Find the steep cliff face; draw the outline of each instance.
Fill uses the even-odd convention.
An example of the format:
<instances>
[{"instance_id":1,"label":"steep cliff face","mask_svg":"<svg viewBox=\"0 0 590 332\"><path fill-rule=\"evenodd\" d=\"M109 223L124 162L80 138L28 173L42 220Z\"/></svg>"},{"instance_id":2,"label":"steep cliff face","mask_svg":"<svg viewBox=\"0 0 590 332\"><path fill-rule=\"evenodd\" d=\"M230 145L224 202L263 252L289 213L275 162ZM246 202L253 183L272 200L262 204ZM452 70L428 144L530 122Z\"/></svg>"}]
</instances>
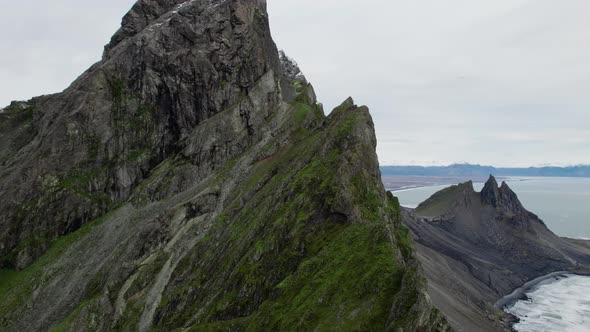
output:
<instances>
[{"instance_id":1,"label":"steep cliff face","mask_svg":"<svg viewBox=\"0 0 590 332\"><path fill-rule=\"evenodd\" d=\"M93 220L129 198L133 190L157 165L170 156L179 153L191 159L193 176L203 177L259 139L257 129L279 102L278 83L282 74L276 48L270 36L264 2L250 1L139 1L125 17L123 25L106 48L103 60L91 68L62 93L38 98L10 108L2 115L12 123L2 123L8 138L2 144L0 178L0 254L3 266L23 268L29 264L47 248L49 241L68 233ZM229 108L239 108L240 118L232 123L218 124L215 132L195 129L206 127L205 121ZM183 184L179 183L171 191L183 190Z\"/></svg>"},{"instance_id":2,"label":"steep cliff face","mask_svg":"<svg viewBox=\"0 0 590 332\"><path fill-rule=\"evenodd\" d=\"M445 319L431 306L407 230L400 225L399 203L383 189L375 150L376 142L372 120L366 107L357 107L350 98L326 117L313 90L294 62L278 52L270 36L264 1L224 0L157 1L142 0L124 17L122 26L105 49L103 58L62 93L11 105L0 117L0 126L7 133L1 143L0 254L5 269L0 271L0 324L1 330L138 331L179 329L200 330L274 330L278 329L331 330L448 330Z\"/></svg>"},{"instance_id":3,"label":"steep cliff face","mask_svg":"<svg viewBox=\"0 0 590 332\"><path fill-rule=\"evenodd\" d=\"M482 204L486 205L490 205L496 209L500 214L509 217L514 221L531 220L535 219L542 223L537 216L531 213L524 208L516 195L508 186L504 181L500 187L495 179L492 175L484 186L480 195L481 197Z\"/></svg>"},{"instance_id":4,"label":"steep cliff face","mask_svg":"<svg viewBox=\"0 0 590 332\"><path fill-rule=\"evenodd\" d=\"M451 187L437 193L417 207L415 211L404 211L404 222L412 231L417 243L418 255L424 267L429 280L430 292L435 304L444 312L457 329L491 331L509 329L508 323L501 324L502 313L494 305L498 300L526 282L541 276L558 271L590 273L590 251L587 243L561 238L552 233L538 217L525 209L514 192L504 183L500 186L492 175L480 193L474 191L472 182Z\"/></svg>"}]
</instances>

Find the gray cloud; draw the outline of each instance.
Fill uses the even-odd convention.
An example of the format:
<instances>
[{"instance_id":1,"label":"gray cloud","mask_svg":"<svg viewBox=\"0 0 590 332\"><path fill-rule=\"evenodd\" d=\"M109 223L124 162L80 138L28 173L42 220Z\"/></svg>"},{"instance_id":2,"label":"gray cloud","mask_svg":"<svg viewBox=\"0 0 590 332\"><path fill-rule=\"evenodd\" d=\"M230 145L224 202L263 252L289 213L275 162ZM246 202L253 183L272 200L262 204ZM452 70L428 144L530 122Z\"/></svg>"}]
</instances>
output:
<instances>
[{"instance_id":1,"label":"gray cloud","mask_svg":"<svg viewBox=\"0 0 590 332\"><path fill-rule=\"evenodd\" d=\"M590 35L585 28L590 5L587 1L514 0L486 1L453 0L383 1L378 0L356 1L322 1L322 6L315 6L312 0L284 0L269 3L276 41L297 59L326 103L332 106L349 94L353 94L358 102L370 105L376 123L379 142L378 153L383 164L471 162L498 165L574 164L590 162L590 95L585 90L590 82ZM303 10L303 15L293 14Z\"/></svg>"},{"instance_id":2,"label":"gray cloud","mask_svg":"<svg viewBox=\"0 0 590 332\"><path fill-rule=\"evenodd\" d=\"M61 0L44 1L38 0L13 1L2 4L0 38L2 45L0 52L0 105L4 106L13 100L22 100L38 95L58 92L66 88L72 81L92 64L101 58L103 47L120 25L122 16L133 4L135 0L105 0L101 1Z\"/></svg>"},{"instance_id":3,"label":"gray cloud","mask_svg":"<svg viewBox=\"0 0 590 332\"><path fill-rule=\"evenodd\" d=\"M278 45L297 60L328 110L350 95L359 103L370 106L376 124L379 143L378 152L382 164L418 164L468 162L508 166L590 163L590 95L586 91L590 83L590 35L587 28L587 14L590 10L590 3L584 0L502 0L488 1L454 0L445 1L433 0L402 1L398 0L268 0L273 34ZM61 90L93 62L99 60L103 46L118 26L123 13L133 4L132 0L75 1L61 0L49 2L38 1L4 4L0 17L6 28L0 31L3 47L0 56L0 104L6 104L13 99L26 99L31 96Z\"/></svg>"}]
</instances>

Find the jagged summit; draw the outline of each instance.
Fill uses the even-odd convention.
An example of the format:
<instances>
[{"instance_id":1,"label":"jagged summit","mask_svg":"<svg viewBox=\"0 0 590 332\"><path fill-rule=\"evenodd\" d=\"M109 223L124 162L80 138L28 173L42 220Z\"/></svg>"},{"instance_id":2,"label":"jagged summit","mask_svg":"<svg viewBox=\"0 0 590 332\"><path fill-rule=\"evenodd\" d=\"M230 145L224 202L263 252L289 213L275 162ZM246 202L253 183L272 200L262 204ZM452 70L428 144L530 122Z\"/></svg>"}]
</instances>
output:
<instances>
[{"instance_id":1,"label":"jagged summit","mask_svg":"<svg viewBox=\"0 0 590 332\"><path fill-rule=\"evenodd\" d=\"M172 26L177 26L181 22L183 18L193 18L209 16L221 18L220 13L226 10L236 10L236 5L240 8L237 15L244 19L246 15L251 15L246 8L255 8L259 9L259 14L266 14L266 0L243 0L239 1L223 0L139 0L134 4L132 8L123 18L120 29L113 36L109 44L105 46L103 59L109 58L113 53L115 48L124 41L129 40L138 35L143 34L142 38L147 38L155 36L161 27ZM134 43L141 42L141 39L135 39ZM235 21L236 25L241 22Z\"/></svg>"},{"instance_id":2,"label":"jagged summit","mask_svg":"<svg viewBox=\"0 0 590 332\"><path fill-rule=\"evenodd\" d=\"M490 176L481 192L482 203L487 204L493 205L494 207L497 206L497 201L500 195L499 190L498 184L495 177L491 174Z\"/></svg>"},{"instance_id":3,"label":"jagged summit","mask_svg":"<svg viewBox=\"0 0 590 332\"><path fill-rule=\"evenodd\" d=\"M507 215L520 215L524 218L528 217L529 212L525 209L518 198L517 194L513 191L511 189L506 182L502 182L501 186L499 186L494 176L491 175L480 194L482 204L486 205L490 205Z\"/></svg>"},{"instance_id":4,"label":"jagged summit","mask_svg":"<svg viewBox=\"0 0 590 332\"><path fill-rule=\"evenodd\" d=\"M436 193L416 208L417 213L426 216L435 217L447 214L453 214L458 208L468 208L475 205L489 206L497 210L500 214L511 217L519 215L522 220L534 215L526 210L521 203L516 193L515 194L505 181L499 186L495 177L491 174L480 193L477 193L474 189L472 180L470 181L444 189Z\"/></svg>"},{"instance_id":5,"label":"jagged summit","mask_svg":"<svg viewBox=\"0 0 590 332\"><path fill-rule=\"evenodd\" d=\"M292 80L299 80L303 82L308 83L308 81L295 60L288 56L286 54L283 50L279 50L279 56L282 66L284 70L284 75L288 78Z\"/></svg>"},{"instance_id":6,"label":"jagged summit","mask_svg":"<svg viewBox=\"0 0 590 332\"><path fill-rule=\"evenodd\" d=\"M352 97L348 97L338 108L344 109L348 109L356 107L356 105L353 98Z\"/></svg>"}]
</instances>

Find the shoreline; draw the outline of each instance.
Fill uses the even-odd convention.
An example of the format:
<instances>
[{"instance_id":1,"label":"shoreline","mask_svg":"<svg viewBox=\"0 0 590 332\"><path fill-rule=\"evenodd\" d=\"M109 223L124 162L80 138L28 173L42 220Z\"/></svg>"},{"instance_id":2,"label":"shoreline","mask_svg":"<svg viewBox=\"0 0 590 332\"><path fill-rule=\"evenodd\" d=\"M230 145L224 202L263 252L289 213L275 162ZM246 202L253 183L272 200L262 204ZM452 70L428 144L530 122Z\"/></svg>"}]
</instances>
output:
<instances>
[{"instance_id":1,"label":"shoreline","mask_svg":"<svg viewBox=\"0 0 590 332\"><path fill-rule=\"evenodd\" d=\"M470 181L474 184L484 184L486 180L464 180L466 181L451 182L445 183L441 182L437 183L420 183L409 185L401 186L395 187L397 186L392 186L386 187L386 191L394 193L399 192L404 192L411 191L419 189L429 188L444 187L443 189L452 186L458 185ZM502 181L508 181L506 178ZM503 178L498 178L501 179Z\"/></svg>"},{"instance_id":2,"label":"shoreline","mask_svg":"<svg viewBox=\"0 0 590 332\"><path fill-rule=\"evenodd\" d=\"M445 186L447 185L442 184L440 185L430 185L416 186L412 186L395 188L387 188L386 191L388 191L394 194L398 192L404 192L416 190L418 189L439 187Z\"/></svg>"},{"instance_id":3,"label":"shoreline","mask_svg":"<svg viewBox=\"0 0 590 332\"><path fill-rule=\"evenodd\" d=\"M461 176L457 177L442 177L430 176L408 175L382 175L383 179L385 180L389 178L405 178L405 177L414 179L419 178L429 179L430 181L406 183L406 182L396 185L391 185L394 181L390 183L390 186L386 187L386 191L395 192L411 191L412 190L424 188L455 185L469 181L472 181L474 184L479 183L485 183L485 178L476 176L472 177L465 177ZM521 177L517 176L498 176L497 181L516 182L525 182L545 180L558 178L561 179L581 179L577 177L562 177L540 176L525 176ZM443 181L432 181L437 180L444 179ZM383 183L386 185L389 183Z\"/></svg>"},{"instance_id":4,"label":"shoreline","mask_svg":"<svg viewBox=\"0 0 590 332\"><path fill-rule=\"evenodd\" d=\"M402 175L382 175L383 184L387 191L396 192L408 190L413 190L422 188L444 186L449 186L470 181L477 182L485 182L486 178L475 176L476 177L468 176L446 176L442 177L438 176L424 176Z\"/></svg>"},{"instance_id":5,"label":"shoreline","mask_svg":"<svg viewBox=\"0 0 590 332\"><path fill-rule=\"evenodd\" d=\"M526 298L526 294L530 292L534 288L543 282L550 279L567 275L572 273L565 271L557 271L534 279L527 282L521 286L517 288L511 293L503 297L494 304L495 307L502 310L518 301Z\"/></svg>"},{"instance_id":6,"label":"shoreline","mask_svg":"<svg viewBox=\"0 0 590 332\"><path fill-rule=\"evenodd\" d=\"M499 309L503 310L519 301L527 298L527 293L529 293L542 283L550 279L562 277L573 276L579 276L590 277L590 273L577 272L565 271L556 271L543 276L541 276L527 282L513 291L513 292L503 297L497 301L493 306Z\"/></svg>"}]
</instances>

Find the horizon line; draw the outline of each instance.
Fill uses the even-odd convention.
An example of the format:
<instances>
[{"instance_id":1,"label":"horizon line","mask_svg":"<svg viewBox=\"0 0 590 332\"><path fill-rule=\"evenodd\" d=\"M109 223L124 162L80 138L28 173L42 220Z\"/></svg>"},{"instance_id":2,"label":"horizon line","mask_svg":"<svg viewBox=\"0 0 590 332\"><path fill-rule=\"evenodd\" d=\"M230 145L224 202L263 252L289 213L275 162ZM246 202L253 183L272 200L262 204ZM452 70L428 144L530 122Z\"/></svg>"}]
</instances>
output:
<instances>
[{"instance_id":1,"label":"horizon line","mask_svg":"<svg viewBox=\"0 0 590 332\"><path fill-rule=\"evenodd\" d=\"M520 166L497 166L477 164L467 163L452 163L450 164L443 164L439 165L433 164L428 165L410 164L381 164L380 167L419 167L428 168L441 167L446 168L454 166L473 166L485 168L501 168L524 169L529 169L556 168L567 169L567 168L590 167L590 163L588 164L557 165L546 164L546 165Z\"/></svg>"}]
</instances>

